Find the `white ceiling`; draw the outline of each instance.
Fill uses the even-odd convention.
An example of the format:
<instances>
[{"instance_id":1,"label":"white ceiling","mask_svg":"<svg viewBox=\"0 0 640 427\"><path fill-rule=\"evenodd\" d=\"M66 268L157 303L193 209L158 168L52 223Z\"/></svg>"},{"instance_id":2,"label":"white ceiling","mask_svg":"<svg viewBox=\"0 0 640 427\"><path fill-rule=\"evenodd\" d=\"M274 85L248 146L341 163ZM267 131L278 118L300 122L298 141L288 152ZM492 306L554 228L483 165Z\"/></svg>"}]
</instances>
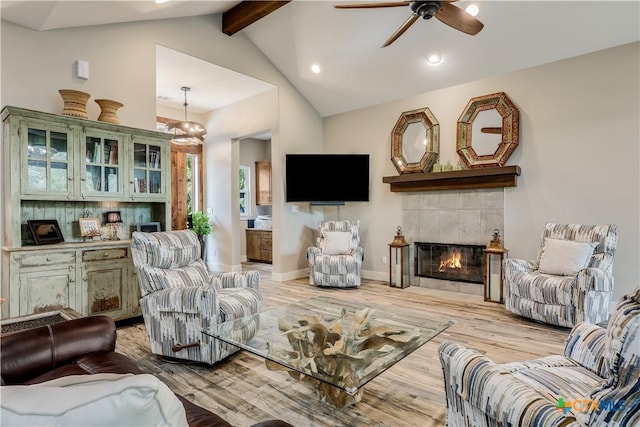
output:
<instances>
[{"instance_id":1,"label":"white ceiling","mask_svg":"<svg viewBox=\"0 0 640 427\"><path fill-rule=\"evenodd\" d=\"M338 1L313 1L295 0L242 31L299 90L323 117L466 82L502 74L635 41L640 40L640 1L479 1L480 12L478 17L486 26L477 36L470 36L453 29L435 19L418 21L390 47L380 48L383 43L410 15L409 7L350 10L339 10L332 8ZM222 13L239 1L169 1L160 5L150 1L3 1L0 5L3 19L39 30L120 22ZM247 77L172 51L158 51L158 94L171 98L157 103L181 108L184 100L180 87L185 85L194 87L188 96L189 111L206 112L225 104L220 87L227 88L236 83L243 87L248 82L253 90L265 90L261 83ZM425 57L435 50L444 57L438 66L427 65ZM315 75L309 70L312 63L318 63L323 71ZM195 60L192 67L176 66L183 60ZM460 1L455 4L462 7L472 2ZM365 1L355 0L341 3L361 3ZM194 69L188 77L185 69Z\"/></svg>"}]
</instances>

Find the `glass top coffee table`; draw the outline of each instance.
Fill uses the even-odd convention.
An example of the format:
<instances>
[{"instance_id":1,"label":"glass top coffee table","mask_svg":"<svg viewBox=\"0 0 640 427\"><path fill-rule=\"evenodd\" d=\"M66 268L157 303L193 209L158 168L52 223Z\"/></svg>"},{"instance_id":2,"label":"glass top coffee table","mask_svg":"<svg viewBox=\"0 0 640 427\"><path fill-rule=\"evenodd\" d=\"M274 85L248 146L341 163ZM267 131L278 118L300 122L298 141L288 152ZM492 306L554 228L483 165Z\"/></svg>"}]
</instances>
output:
<instances>
[{"instance_id":1,"label":"glass top coffee table","mask_svg":"<svg viewBox=\"0 0 640 427\"><path fill-rule=\"evenodd\" d=\"M292 377L313 382L320 398L336 407L344 407L361 401L364 386L370 381L452 325L454 321L438 319L429 319L428 315L410 315L400 309L389 307L379 307L365 303L350 303L324 297L317 297L265 311L257 314L223 323L204 329L203 333L248 351L265 359L268 369L288 371ZM248 343L241 340L243 330L254 327L259 325L256 333Z\"/></svg>"}]
</instances>

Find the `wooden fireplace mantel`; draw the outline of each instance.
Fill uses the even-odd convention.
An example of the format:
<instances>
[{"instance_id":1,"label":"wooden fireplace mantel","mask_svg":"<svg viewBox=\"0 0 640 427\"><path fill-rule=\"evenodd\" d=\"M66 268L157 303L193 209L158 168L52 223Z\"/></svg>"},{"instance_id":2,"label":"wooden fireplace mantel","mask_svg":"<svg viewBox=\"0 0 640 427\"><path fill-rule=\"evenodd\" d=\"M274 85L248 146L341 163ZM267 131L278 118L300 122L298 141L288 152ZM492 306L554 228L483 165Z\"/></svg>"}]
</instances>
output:
<instances>
[{"instance_id":1,"label":"wooden fireplace mantel","mask_svg":"<svg viewBox=\"0 0 640 427\"><path fill-rule=\"evenodd\" d=\"M517 178L521 173L520 166L505 166L503 167L479 168L445 172L405 174L404 175L383 177L383 183L389 183L391 192L409 192L466 189L513 187L517 186Z\"/></svg>"}]
</instances>

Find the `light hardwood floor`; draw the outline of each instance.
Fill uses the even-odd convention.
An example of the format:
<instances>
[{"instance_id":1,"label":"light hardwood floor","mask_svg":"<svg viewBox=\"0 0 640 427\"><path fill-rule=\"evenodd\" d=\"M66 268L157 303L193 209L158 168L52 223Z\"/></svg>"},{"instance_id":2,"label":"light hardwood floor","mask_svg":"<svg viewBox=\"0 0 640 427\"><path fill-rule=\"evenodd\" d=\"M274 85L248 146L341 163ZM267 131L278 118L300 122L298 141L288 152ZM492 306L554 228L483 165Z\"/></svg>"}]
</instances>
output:
<instances>
[{"instance_id":1,"label":"light hardwood floor","mask_svg":"<svg viewBox=\"0 0 640 427\"><path fill-rule=\"evenodd\" d=\"M438 345L444 340L453 340L477 349L499 363L529 359L562 352L563 342L569 330L535 323L508 313L501 304L483 302L480 296L414 287L403 289L389 288L386 283L366 281L357 289L327 289L309 286L307 278L278 284L263 277L261 281L265 309L295 301L321 295L342 299L404 308L414 314L455 320L456 324L366 385L362 401L354 406L338 410L318 401L310 384L290 378L285 372L268 370L261 358L242 351L213 366L185 363L168 363L149 353L148 341L143 323L118 328L117 350L135 359L141 369L156 375L178 393L221 416L235 426L247 426L263 420L278 418L297 426L395 426L419 427L444 426L446 422L445 403L442 373L437 353Z\"/></svg>"}]
</instances>

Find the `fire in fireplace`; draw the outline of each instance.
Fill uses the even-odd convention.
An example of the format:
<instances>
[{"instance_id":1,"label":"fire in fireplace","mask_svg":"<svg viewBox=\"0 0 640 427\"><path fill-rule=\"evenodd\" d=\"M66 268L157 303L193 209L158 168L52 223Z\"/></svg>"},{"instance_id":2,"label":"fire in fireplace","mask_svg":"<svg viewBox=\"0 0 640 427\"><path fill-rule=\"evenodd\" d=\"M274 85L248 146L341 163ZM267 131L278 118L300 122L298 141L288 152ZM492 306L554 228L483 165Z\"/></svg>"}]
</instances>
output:
<instances>
[{"instance_id":1,"label":"fire in fireplace","mask_svg":"<svg viewBox=\"0 0 640 427\"><path fill-rule=\"evenodd\" d=\"M458 281L483 284L483 279L482 273L483 253L485 246L477 245L433 243L415 242L414 260L415 276L434 278L443 280Z\"/></svg>"}]
</instances>

